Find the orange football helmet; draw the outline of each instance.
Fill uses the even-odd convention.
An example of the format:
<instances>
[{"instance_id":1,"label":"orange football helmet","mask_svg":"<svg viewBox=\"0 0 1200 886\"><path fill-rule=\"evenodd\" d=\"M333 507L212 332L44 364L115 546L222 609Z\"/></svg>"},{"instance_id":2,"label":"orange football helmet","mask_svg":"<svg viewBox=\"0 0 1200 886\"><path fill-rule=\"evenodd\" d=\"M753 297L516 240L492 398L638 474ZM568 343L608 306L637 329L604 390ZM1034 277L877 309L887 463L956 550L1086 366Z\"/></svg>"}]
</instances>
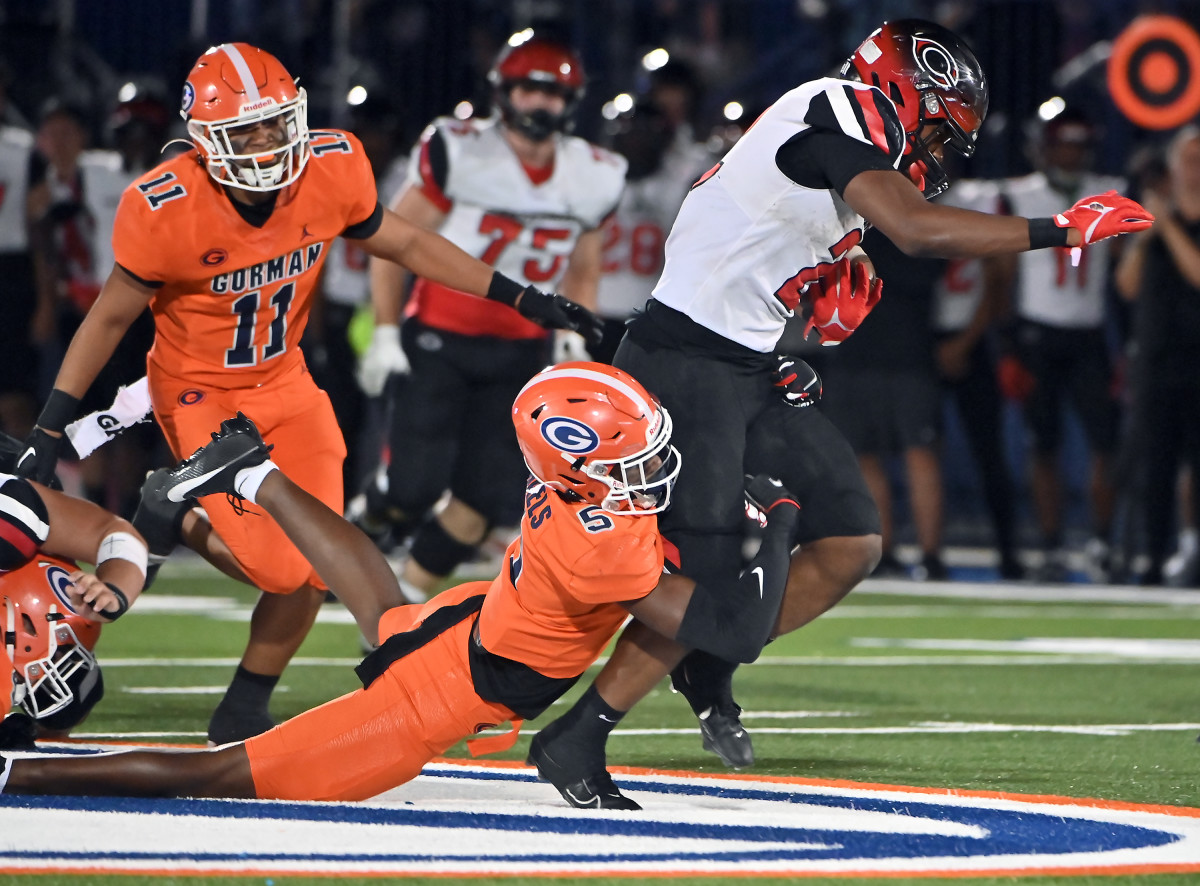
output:
<instances>
[{"instance_id":1,"label":"orange football helmet","mask_svg":"<svg viewBox=\"0 0 1200 886\"><path fill-rule=\"evenodd\" d=\"M270 191L284 188L298 179L310 157L310 134L307 121L307 97L304 88L298 88L290 74L274 56L247 43L231 43L212 47L197 60L184 85L181 110L190 137L212 177L222 185L252 191ZM265 149L247 150L252 131L261 123L276 127L279 142Z\"/></svg>"},{"instance_id":2,"label":"orange football helmet","mask_svg":"<svg viewBox=\"0 0 1200 886\"><path fill-rule=\"evenodd\" d=\"M12 665L13 705L20 705L35 719L48 718L75 702L91 695L99 673L93 650L100 634L100 624L83 618L71 606L65 589L71 584L69 576L77 567L68 561L40 555L26 565L0 577L0 592L5 610L4 635L5 652Z\"/></svg>"},{"instance_id":3,"label":"orange football helmet","mask_svg":"<svg viewBox=\"0 0 1200 886\"><path fill-rule=\"evenodd\" d=\"M527 383L514 402L512 413L518 441L527 465L535 478L555 490L581 501L597 503L606 511L653 515L666 509L681 466L681 455L670 443L672 424L668 412L630 374L605 364L589 362L565 362L542 371Z\"/></svg>"}]
</instances>

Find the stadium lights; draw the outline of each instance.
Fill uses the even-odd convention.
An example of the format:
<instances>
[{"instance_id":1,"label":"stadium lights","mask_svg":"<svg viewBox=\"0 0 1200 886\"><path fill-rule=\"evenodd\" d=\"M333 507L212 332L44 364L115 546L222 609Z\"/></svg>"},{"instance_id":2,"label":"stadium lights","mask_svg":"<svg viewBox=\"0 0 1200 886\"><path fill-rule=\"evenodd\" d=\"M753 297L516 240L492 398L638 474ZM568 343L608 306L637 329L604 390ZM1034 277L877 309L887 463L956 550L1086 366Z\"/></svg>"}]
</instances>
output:
<instances>
[{"instance_id":1,"label":"stadium lights","mask_svg":"<svg viewBox=\"0 0 1200 886\"><path fill-rule=\"evenodd\" d=\"M455 118L461 120L466 120L472 117L474 113L473 104L469 101L463 100L456 105L453 112Z\"/></svg>"},{"instance_id":2,"label":"stadium lights","mask_svg":"<svg viewBox=\"0 0 1200 886\"><path fill-rule=\"evenodd\" d=\"M368 96L367 89L361 85L355 85L348 91L346 99L347 103L351 106L358 106L363 104L366 100Z\"/></svg>"},{"instance_id":3,"label":"stadium lights","mask_svg":"<svg viewBox=\"0 0 1200 886\"><path fill-rule=\"evenodd\" d=\"M118 101L122 103L132 101L137 97L138 89L136 84L132 82L126 82L120 88L117 95Z\"/></svg>"},{"instance_id":4,"label":"stadium lights","mask_svg":"<svg viewBox=\"0 0 1200 886\"><path fill-rule=\"evenodd\" d=\"M737 121L744 115L744 106L739 102L735 101L731 101L724 106L723 113L725 118L730 121Z\"/></svg>"},{"instance_id":5,"label":"stadium lights","mask_svg":"<svg viewBox=\"0 0 1200 886\"><path fill-rule=\"evenodd\" d=\"M1065 100L1060 97L1056 96L1040 104L1038 111L1038 117L1043 121L1049 121L1055 118L1065 110L1066 104Z\"/></svg>"},{"instance_id":6,"label":"stadium lights","mask_svg":"<svg viewBox=\"0 0 1200 886\"><path fill-rule=\"evenodd\" d=\"M659 47L645 54L642 60L643 67L648 71L655 71L666 65L670 59L669 51L664 48Z\"/></svg>"},{"instance_id":7,"label":"stadium lights","mask_svg":"<svg viewBox=\"0 0 1200 886\"><path fill-rule=\"evenodd\" d=\"M634 105L634 99L629 93L621 93L614 97L613 104L618 113L624 113L632 109Z\"/></svg>"},{"instance_id":8,"label":"stadium lights","mask_svg":"<svg viewBox=\"0 0 1200 886\"><path fill-rule=\"evenodd\" d=\"M513 34L509 37L507 42L510 47L520 46L528 41L533 37L534 33L533 28L526 28Z\"/></svg>"}]
</instances>

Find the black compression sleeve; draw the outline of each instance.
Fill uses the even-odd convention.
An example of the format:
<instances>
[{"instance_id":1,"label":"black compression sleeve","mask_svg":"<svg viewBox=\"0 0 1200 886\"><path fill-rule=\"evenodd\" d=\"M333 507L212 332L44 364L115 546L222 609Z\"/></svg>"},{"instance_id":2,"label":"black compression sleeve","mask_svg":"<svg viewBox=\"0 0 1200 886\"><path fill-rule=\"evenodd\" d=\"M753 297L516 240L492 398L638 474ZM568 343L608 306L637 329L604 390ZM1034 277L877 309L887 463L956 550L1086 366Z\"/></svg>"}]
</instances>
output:
<instances>
[{"instance_id":1,"label":"black compression sleeve","mask_svg":"<svg viewBox=\"0 0 1200 886\"><path fill-rule=\"evenodd\" d=\"M795 529L800 512L792 505L778 505L772 512L758 553L738 579L735 587L710 587L697 583L675 638L680 643L690 648L701 649L728 661L751 662L755 660L768 640L776 621L786 586Z\"/></svg>"},{"instance_id":2,"label":"black compression sleeve","mask_svg":"<svg viewBox=\"0 0 1200 886\"><path fill-rule=\"evenodd\" d=\"M776 165L789 178L800 186L812 189L834 189L840 196L848 182L863 171L893 169L890 159L882 150L844 134L817 130L807 130L792 137L779 148L776 155Z\"/></svg>"}]
</instances>

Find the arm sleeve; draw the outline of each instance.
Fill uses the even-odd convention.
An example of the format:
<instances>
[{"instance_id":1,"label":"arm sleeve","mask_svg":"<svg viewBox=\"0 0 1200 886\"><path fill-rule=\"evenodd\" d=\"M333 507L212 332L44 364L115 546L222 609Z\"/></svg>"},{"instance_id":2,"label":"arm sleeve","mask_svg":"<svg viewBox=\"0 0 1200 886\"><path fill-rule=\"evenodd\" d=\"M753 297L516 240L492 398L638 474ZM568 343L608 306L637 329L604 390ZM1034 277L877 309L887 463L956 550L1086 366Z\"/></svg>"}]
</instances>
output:
<instances>
[{"instance_id":1,"label":"arm sleeve","mask_svg":"<svg viewBox=\"0 0 1200 886\"><path fill-rule=\"evenodd\" d=\"M775 507L765 530L759 552L740 576L734 587L709 586L698 582L674 639L690 648L701 649L725 660L748 663L755 660L768 640L776 622L786 586L794 535L799 516L798 509L789 505Z\"/></svg>"},{"instance_id":2,"label":"arm sleeve","mask_svg":"<svg viewBox=\"0 0 1200 886\"><path fill-rule=\"evenodd\" d=\"M780 170L798 185L812 189L834 189L840 196L849 182L860 173L869 170L889 170L894 168L889 157L877 148L840 133L817 130L807 130L792 137L779 148L776 155L776 164Z\"/></svg>"},{"instance_id":3,"label":"arm sleeve","mask_svg":"<svg viewBox=\"0 0 1200 886\"><path fill-rule=\"evenodd\" d=\"M162 243L152 213L145 209L146 201L136 187L130 186L123 192L116 214L112 238L115 261L130 275L145 285L153 287L159 286L168 278L165 249L160 248Z\"/></svg>"},{"instance_id":4,"label":"arm sleeve","mask_svg":"<svg viewBox=\"0 0 1200 886\"><path fill-rule=\"evenodd\" d=\"M48 537L48 511L36 489L26 479L0 473L0 574L19 568L31 560Z\"/></svg>"},{"instance_id":5,"label":"arm sleeve","mask_svg":"<svg viewBox=\"0 0 1200 886\"><path fill-rule=\"evenodd\" d=\"M362 221L351 225L342 232L342 236L351 239L367 239L377 232L382 223L383 217L383 206L377 201L371 215Z\"/></svg>"},{"instance_id":6,"label":"arm sleeve","mask_svg":"<svg viewBox=\"0 0 1200 886\"><path fill-rule=\"evenodd\" d=\"M448 212L454 203L446 194L449 171L448 154L443 134L432 124L425 130L415 151L409 173L410 180L425 197L443 212Z\"/></svg>"}]
</instances>

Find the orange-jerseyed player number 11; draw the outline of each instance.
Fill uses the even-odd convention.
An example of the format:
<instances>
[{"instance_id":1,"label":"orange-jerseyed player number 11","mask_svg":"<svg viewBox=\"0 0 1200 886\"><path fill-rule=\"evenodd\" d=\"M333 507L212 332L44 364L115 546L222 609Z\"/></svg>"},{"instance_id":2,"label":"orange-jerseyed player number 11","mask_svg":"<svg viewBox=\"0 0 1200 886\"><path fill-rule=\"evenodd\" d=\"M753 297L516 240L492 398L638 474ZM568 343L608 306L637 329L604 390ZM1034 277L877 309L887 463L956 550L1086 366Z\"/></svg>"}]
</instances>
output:
<instances>
[{"instance_id":1,"label":"orange-jerseyed player number 11","mask_svg":"<svg viewBox=\"0 0 1200 886\"><path fill-rule=\"evenodd\" d=\"M226 351L225 367L251 366L256 364L255 330L260 302L261 291L256 290L245 294L232 303L232 311L237 317L233 346ZM294 294L294 283L290 282L280 287L269 299L274 309L274 317L270 323L268 342L263 346L262 363L284 352L286 344L287 316Z\"/></svg>"}]
</instances>

